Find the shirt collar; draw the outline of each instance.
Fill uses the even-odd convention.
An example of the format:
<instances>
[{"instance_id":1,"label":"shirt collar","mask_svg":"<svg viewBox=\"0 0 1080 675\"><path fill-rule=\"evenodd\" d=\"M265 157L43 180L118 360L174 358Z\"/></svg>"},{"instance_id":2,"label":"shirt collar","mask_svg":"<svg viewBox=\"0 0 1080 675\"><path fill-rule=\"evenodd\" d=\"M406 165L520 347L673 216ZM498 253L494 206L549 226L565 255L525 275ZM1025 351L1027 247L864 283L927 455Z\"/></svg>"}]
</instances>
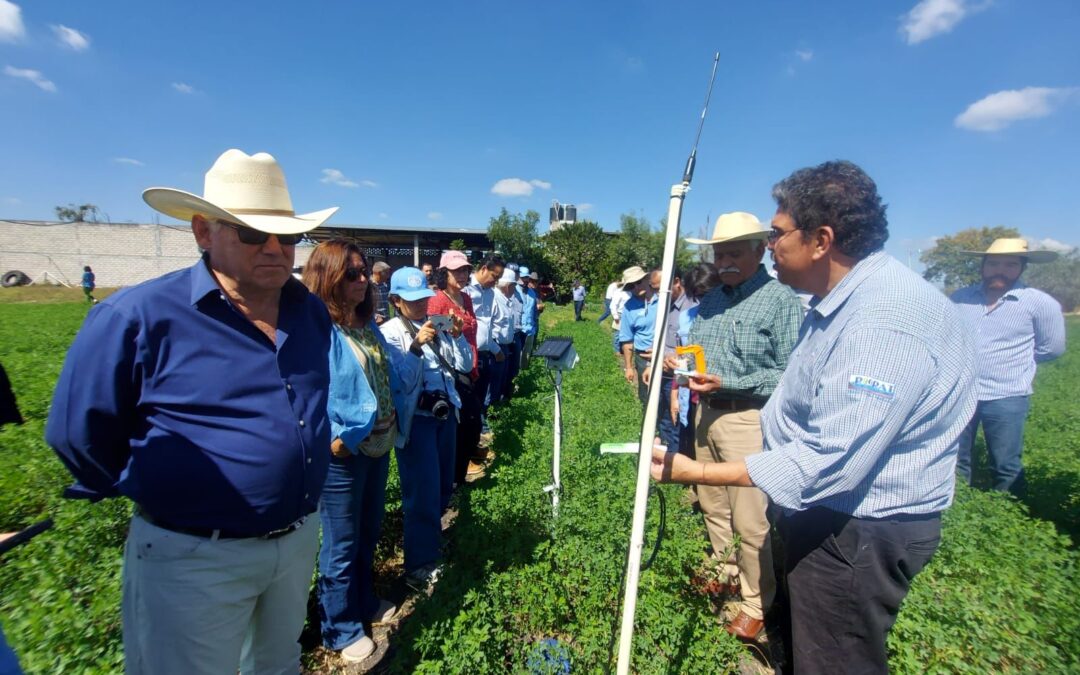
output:
<instances>
[{"instance_id":1,"label":"shirt collar","mask_svg":"<svg viewBox=\"0 0 1080 675\"><path fill-rule=\"evenodd\" d=\"M210 294L225 295L210 270L206 258L204 257L190 268L191 283L190 304L193 306ZM282 289L282 299L293 301L299 300L308 294L307 287L291 275Z\"/></svg>"},{"instance_id":2,"label":"shirt collar","mask_svg":"<svg viewBox=\"0 0 1080 675\"><path fill-rule=\"evenodd\" d=\"M824 318L838 310L846 301L858 286L873 273L880 269L888 261L885 252L878 251L859 261L843 278L833 289L820 299L816 298L811 303L811 308Z\"/></svg>"}]
</instances>

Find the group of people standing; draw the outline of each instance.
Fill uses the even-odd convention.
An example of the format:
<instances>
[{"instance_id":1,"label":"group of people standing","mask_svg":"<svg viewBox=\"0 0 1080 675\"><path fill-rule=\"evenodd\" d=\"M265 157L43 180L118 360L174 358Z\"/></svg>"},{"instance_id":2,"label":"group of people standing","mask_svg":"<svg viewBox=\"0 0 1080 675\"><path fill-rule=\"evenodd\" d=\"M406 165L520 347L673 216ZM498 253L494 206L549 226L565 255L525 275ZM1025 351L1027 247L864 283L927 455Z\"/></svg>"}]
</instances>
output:
<instances>
[{"instance_id":1,"label":"group of people standing","mask_svg":"<svg viewBox=\"0 0 1080 675\"><path fill-rule=\"evenodd\" d=\"M154 209L189 222L203 257L192 266L114 294L93 307L65 359L46 426L46 440L76 479L67 496L96 500L125 495L134 505L124 556L122 616L126 669L128 673L296 673L315 558L324 644L354 662L375 652L367 627L393 617L398 608L375 593L372 569L383 513L390 450L394 450L401 476L406 583L423 590L441 575L442 518L456 489L489 458L488 408L512 394L515 375L528 361L542 309L529 271L491 254L473 265L462 252L446 251L435 267L386 269L347 240L329 240L313 250L300 281L291 276L297 242L337 210L295 213L281 168L271 155L228 150L209 169L202 196L170 188L150 188L142 196ZM664 358L661 438L651 469L656 480L697 484L708 537L730 593L742 599L728 630L746 641L758 638L776 588L770 545L774 512L783 512L784 564L796 672L886 672L885 638L910 583L939 545L940 513L952 502L956 469L965 478L976 425L982 423L1000 490L1023 481L1019 466L1023 418L1036 365L1064 352L1061 310L1050 297L1019 282L1024 266L1048 258L1019 240L998 241L982 255L982 283L948 298L882 251L889 229L874 181L850 162L831 162L796 172L773 188L778 209L768 229L746 212L722 215L710 240L714 260L674 276L666 344L702 352L703 368L681 352L652 352L661 274L634 267L623 272L620 294L608 299L625 376L646 400L651 359ZM812 297L806 315L794 288ZM769 250L778 280L762 265Z\"/></svg>"},{"instance_id":2,"label":"group of people standing","mask_svg":"<svg viewBox=\"0 0 1080 675\"><path fill-rule=\"evenodd\" d=\"M981 259L982 282L947 296L882 251L888 232L885 210L873 181L854 163L839 161L797 171L772 189L778 209L768 228L747 212L722 214L710 239L687 241L712 248L713 261L673 275L664 356L652 352L661 272L627 268L609 304L616 328L614 341L628 382L637 383L639 399L646 404L652 359L664 358L654 479L693 484L725 595L736 601L737 611L727 622L727 631L748 642L759 639L777 589L771 538L776 531L783 539L781 572L786 590L794 670L801 673L887 672L886 636L913 578L929 561L940 541L940 513L951 504L956 480L970 481L970 458L977 425L984 427L995 489L1018 491L1023 482L1021 460L1023 430L1036 364L1061 356L1066 346L1061 306L1046 293L1025 287L1019 278L1027 264L1050 261L1055 253L1029 250L1025 239L998 239L988 250L966 252ZM679 346L702 352L705 367L696 366ZM766 251L771 252L776 278L762 264Z\"/></svg>"},{"instance_id":3,"label":"group of people standing","mask_svg":"<svg viewBox=\"0 0 1080 675\"><path fill-rule=\"evenodd\" d=\"M448 251L428 270L371 263L356 244L336 238L314 248L298 281L292 275L295 247L304 233L324 223L337 209L295 214L281 168L270 154L228 150L207 172L203 197L171 188L148 188L143 197L154 209L189 222L203 256L193 266L115 293L92 309L67 355L47 422L46 439L76 479L67 495L92 500L124 495L135 504L124 555L122 616L126 667L128 673L297 672L312 569L316 567L323 642L347 661L362 661L377 650L368 629L395 616L398 607L376 594L372 568L383 516L391 449L395 453L403 495L405 581L416 590L428 589L442 572L442 519L455 492L491 458L488 408L514 394L514 377L528 361L542 309L527 269L490 254L474 266L461 251Z\"/></svg>"}]
</instances>

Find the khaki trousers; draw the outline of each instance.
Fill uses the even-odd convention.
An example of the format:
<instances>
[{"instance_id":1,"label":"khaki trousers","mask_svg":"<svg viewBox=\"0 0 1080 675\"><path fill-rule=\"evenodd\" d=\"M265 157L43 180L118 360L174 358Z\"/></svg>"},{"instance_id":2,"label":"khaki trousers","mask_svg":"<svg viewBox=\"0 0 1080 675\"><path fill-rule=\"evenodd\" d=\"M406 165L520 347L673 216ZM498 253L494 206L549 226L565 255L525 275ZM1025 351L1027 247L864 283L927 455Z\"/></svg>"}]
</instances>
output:
<instances>
[{"instance_id":1,"label":"khaki trousers","mask_svg":"<svg viewBox=\"0 0 1080 675\"><path fill-rule=\"evenodd\" d=\"M741 610L754 619L762 619L764 610L771 605L776 587L770 543L770 526L766 514L768 499L759 488L699 486L696 490L715 557L725 564L725 570L729 576L738 576L743 600ZM762 451L763 444L759 411L755 409L733 412L710 409L704 402L698 408L695 431L695 452L697 460L703 462L738 461ZM731 547L734 532L740 536L741 545L725 559L725 555Z\"/></svg>"}]
</instances>

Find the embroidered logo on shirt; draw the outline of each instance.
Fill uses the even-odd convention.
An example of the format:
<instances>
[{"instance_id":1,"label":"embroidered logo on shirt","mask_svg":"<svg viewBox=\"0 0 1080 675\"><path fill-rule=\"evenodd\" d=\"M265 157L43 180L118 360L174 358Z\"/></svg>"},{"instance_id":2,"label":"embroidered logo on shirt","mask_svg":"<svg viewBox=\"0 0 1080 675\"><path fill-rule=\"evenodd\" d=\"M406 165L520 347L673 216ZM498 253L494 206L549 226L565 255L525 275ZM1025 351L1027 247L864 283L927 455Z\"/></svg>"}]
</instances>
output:
<instances>
[{"instance_id":1,"label":"embroidered logo on shirt","mask_svg":"<svg viewBox=\"0 0 1080 675\"><path fill-rule=\"evenodd\" d=\"M895 388L894 384L882 381L868 376L860 375L852 375L849 379L849 389L859 389L890 398L894 395Z\"/></svg>"}]
</instances>

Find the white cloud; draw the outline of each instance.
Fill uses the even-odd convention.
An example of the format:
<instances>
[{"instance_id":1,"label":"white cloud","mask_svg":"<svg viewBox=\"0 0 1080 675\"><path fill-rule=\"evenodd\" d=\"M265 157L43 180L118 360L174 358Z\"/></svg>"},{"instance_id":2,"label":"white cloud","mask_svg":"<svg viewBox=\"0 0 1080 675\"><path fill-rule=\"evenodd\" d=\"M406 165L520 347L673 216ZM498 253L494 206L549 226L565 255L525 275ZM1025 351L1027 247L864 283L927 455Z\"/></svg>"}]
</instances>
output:
<instances>
[{"instance_id":1,"label":"white cloud","mask_svg":"<svg viewBox=\"0 0 1080 675\"><path fill-rule=\"evenodd\" d=\"M1025 237L1029 244L1030 249L1035 250L1047 250L1065 254L1072 252L1076 247L1052 238L1035 239L1029 237Z\"/></svg>"},{"instance_id":2,"label":"white cloud","mask_svg":"<svg viewBox=\"0 0 1080 675\"><path fill-rule=\"evenodd\" d=\"M43 90L53 93L57 92L57 87L53 82L45 78L41 72L33 69L20 69L9 65L4 67L4 73L9 76L27 80Z\"/></svg>"},{"instance_id":3,"label":"white cloud","mask_svg":"<svg viewBox=\"0 0 1080 675\"><path fill-rule=\"evenodd\" d=\"M549 182L537 179L533 179L529 181L514 177L502 179L496 182L489 191L493 194L506 197L524 197L531 196L535 189L550 190L553 185Z\"/></svg>"},{"instance_id":4,"label":"white cloud","mask_svg":"<svg viewBox=\"0 0 1080 675\"><path fill-rule=\"evenodd\" d=\"M938 35L950 32L964 18L984 9L990 5L992 0L922 0L904 16L901 28L909 45L914 45Z\"/></svg>"},{"instance_id":5,"label":"white cloud","mask_svg":"<svg viewBox=\"0 0 1080 675\"><path fill-rule=\"evenodd\" d=\"M444 216L441 212L432 211L427 214L427 219L435 221L442 220Z\"/></svg>"},{"instance_id":6,"label":"white cloud","mask_svg":"<svg viewBox=\"0 0 1080 675\"><path fill-rule=\"evenodd\" d=\"M0 42L18 42L25 34L25 28L21 16L21 8L8 0L0 0Z\"/></svg>"},{"instance_id":7,"label":"white cloud","mask_svg":"<svg viewBox=\"0 0 1080 675\"><path fill-rule=\"evenodd\" d=\"M378 218L385 220L389 218L388 214L384 212L381 212L378 214Z\"/></svg>"},{"instance_id":8,"label":"white cloud","mask_svg":"<svg viewBox=\"0 0 1080 675\"><path fill-rule=\"evenodd\" d=\"M175 82L170 86L176 91L183 94L194 94L196 90L191 85L184 83L179 82Z\"/></svg>"},{"instance_id":9,"label":"white cloud","mask_svg":"<svg viewBox=\"0 0 1080 675\"><path fill-rule=\"evenodd\" d=\"M90 44L89 36L75 29L62 25L52 25L51 27L56 37L62 44L75 51L83 51L89 48Z\"/></svg>"},{"instance_id":10,"label":"white cloud","mask_svg":"<svg viewBox=\"0 0 1080 675\"><path fill-rule=\"evenodd\" d=\"M329 168L322 170L323 176L320 180L321 183L332 184L348 188L354 188L359 187L358 183L349 179L340 171L336 169Z\"/></svg>"},{"instance_id":11,"label":"white cloud","mask_svg":"<svg viewBox=\"0 0 1080 675\"><path fill-rule=\"evenodd\" d=\"M378 188L379 184L373 180L363 179L358 182L348 178L340 170L330 168L322 170L323 176L320 180L322 183L333 184L349 188L365 187L373 189Z\"/></svg>"},{"instance_id":12,"label":"white cloud","mask_svg":"<svg viewBox=\"0 0 1080 675\"><path fill-rule=\"evenodd\" d=\"M1045 117L1054 112L1055 108L1076 92L1076 88L1027 87L1019 90L1007 90L998 92L985 97L968 106L966 110L955 118L954 122L957 127L975 131L998 131L1018 120Z\"/></svg>"},{"instance_id":13,"label":"white cloud","mask_svg":"<svg viewBox=\"0 0 1080 675\"><path fill-rule=\"evenodd\" d=\"M796 54L801 61L806 62L810 61L813 58L814 54L813 50L805 49L807 50L796 50Z\"/></svg>"},{"instance_id":14,"label":"white cloud","mask_svg":"<svg viewBox=\"0 0 1080 675\"><path fill-rule=\"evenodd\" d=\"M143 162L136 159L124 157L117 157L112 159L115 163L136 166L144 166Z\"/></svg>"},{"instance_id":15,"label":"white cloud","mask_svg":"<svg viewBox=\"0 0 1080 675\"><path fill-rule=\"evenodd\" d=\"M3 201L5 204L12 205L18 205L22 203L21 199L14 197L5 197Z\"/></svg>"},{"instance_id":16,"label":"white cloud","mask_svg":"<svg viewBox=\"0 0 1080 675\"><path fill-rule=\"evenodd\" d=\"M590 203L582 203L577 205L577 209L579 213L582 213L590 211L594 208L594 204Z\"/></svg>"}]
</instances>

